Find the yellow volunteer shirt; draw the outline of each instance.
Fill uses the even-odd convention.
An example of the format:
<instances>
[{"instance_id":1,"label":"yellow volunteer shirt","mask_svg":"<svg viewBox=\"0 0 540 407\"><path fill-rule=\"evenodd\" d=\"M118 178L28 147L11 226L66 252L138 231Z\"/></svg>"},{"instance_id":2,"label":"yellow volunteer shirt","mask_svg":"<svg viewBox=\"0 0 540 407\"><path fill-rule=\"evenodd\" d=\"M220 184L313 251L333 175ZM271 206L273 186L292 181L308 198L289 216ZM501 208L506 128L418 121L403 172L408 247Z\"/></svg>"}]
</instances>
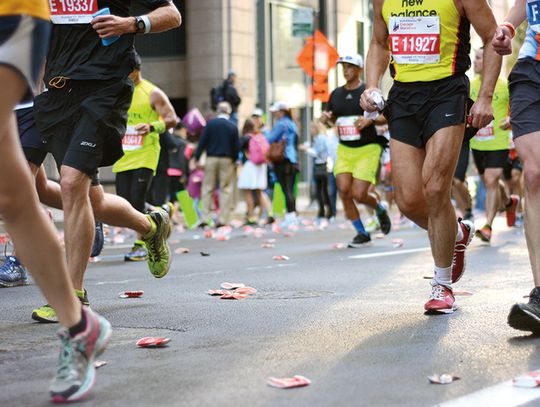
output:
<instances>
[{"instance_id":1,"label":"yellow volunteer shirt","mask_svg":"<svg viewBox=\"0 0 540 407\"><path fill-rule=\"evenodd\" d=\"M17 15L28 15L34 17L48 20L50 16L49 7L47 0L0 0L0 16Z\"/></svg>"}]
</instances>

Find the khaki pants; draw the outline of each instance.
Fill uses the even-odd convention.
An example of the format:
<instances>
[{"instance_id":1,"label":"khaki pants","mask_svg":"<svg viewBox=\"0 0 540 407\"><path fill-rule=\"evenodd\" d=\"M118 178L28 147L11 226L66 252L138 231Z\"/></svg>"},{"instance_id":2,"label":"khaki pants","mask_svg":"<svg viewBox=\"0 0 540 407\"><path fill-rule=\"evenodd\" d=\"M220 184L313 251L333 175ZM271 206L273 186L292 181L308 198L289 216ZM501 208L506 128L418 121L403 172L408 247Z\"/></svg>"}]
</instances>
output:
<instances>
[{"instance_id":1,"label":"khaki pants","mask_svg":"<svg viewBox=\"0 0 540 407\"><path fill-rule=\"evenodd\" d=\"M219 196L220 208L220 215L217 223L227 224L230 220L230 216L233 204L233 194L235 182L235 166L234 162L231 158L219 157L207 157L204 171L205 175L202 185L202 194L203 208L202 221L209 222L212 208L212 195L218 185L220 190Z\"/></svg>"}]
</instances>

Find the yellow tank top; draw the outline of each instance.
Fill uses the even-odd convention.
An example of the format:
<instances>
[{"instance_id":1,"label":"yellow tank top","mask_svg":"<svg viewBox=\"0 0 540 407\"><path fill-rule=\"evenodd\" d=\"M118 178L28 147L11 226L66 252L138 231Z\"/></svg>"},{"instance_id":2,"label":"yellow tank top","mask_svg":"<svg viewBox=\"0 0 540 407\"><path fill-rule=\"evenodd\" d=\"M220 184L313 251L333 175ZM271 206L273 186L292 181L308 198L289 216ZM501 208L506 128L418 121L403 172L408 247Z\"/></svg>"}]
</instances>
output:
<instances>
[{"instance_id":1,"label":"yellow tank top","mask_svg":"<svg viewBox=\"0 0 540 407\"><path fill-rule=\"evenodd\" d=\"M391 67L391 73L395 80L401 82L426 82L446 78L456 74L463 74L470 68L470 23L465 17L461 16L455 5L454 0L385 0L383 4L382 13L388 29L389 37L389 48L392 54Z\"/></svg>"},{"instance_id":2,"label":"yellow tank top","mask_svg":"<svg viewBox=\"0 0 540 407\"><path fill-rule=\"evenodd\" d=\"M49 12L49 8L47 0L0 0L0 16L17 15L28 15L30 16L48 20L50 15Z\"/></svg>"},{"instance_id":3,"label":"yellow tank top","mask_svg":"<svg viewBox=\"0 0 540 407\"><path fill-rule=\"evenodd\" d=\"M142 168L147 168L156 171L159 159L160 149L159 135L156 131L143 136L138 135L135 130L135 125L143 123L150 124L159 120L159 115L154 109L151 104L151 95L156 86L150 82L143 79L139 84L135 86L131 105L128 111L128 117L126 133L122 141L124 156L117 161L113 166L113 172L122 172Z\"/></svg>"}]
</instances>

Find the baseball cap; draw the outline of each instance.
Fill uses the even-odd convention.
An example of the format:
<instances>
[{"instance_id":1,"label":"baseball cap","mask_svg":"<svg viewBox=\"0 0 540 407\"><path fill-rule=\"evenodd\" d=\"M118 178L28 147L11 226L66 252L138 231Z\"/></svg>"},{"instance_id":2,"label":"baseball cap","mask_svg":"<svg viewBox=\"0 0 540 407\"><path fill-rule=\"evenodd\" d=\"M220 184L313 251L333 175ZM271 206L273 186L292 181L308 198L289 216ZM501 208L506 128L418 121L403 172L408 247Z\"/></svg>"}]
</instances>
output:
<instances>
[{"instance_id":1,"label":"baseball cap","mask_svg":"<svg viewBox=\"0 0 540 407\"><path fill-rule=\"evenodd\" d=\"M269 109L272 113L284 110L288 110L289 108L288 104L286 102L282 101L278 101L274 103Z\"/></svg>"},{"instance_id":2,"label":"baseball cap","mask_svg":"<svg viewBox=\"0 0 540 407\"><path fill-rule=\"evenodd\" d=\"M262 117L264 114L263 110L259 108L255 108L252 113L251 116Z\"/></svg>"},{"instance_id":3,"label":"baseball cap","mask_svg":"<svg viewBox=\"0 0 540 407\"><path fill-rule=\"evenodd\" d=\"M362 68L364 67L364 64L362 56L357 54L353 54L351 55L347 55L340 57L337 63L347 63Z\"/></svg>"}]
</instances>

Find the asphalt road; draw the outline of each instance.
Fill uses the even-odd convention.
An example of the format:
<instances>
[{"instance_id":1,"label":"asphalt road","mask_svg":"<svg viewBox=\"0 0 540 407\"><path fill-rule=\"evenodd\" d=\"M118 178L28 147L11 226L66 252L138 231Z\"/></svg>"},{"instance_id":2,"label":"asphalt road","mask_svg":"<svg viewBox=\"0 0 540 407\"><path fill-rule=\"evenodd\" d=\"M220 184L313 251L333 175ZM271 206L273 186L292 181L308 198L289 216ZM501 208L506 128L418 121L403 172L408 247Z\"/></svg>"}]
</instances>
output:
<instances>
[{"instance_id":1,"label":"asphalt road","mask_svg":"<svg viewBox=\"0 0 540 407\"><path fill-rule=\"evenodd\" d=\"M406 227L361 249L334 249L332 244L347 241L353 233L342 223L322 231L304 227L289 238L269 231L260 239L236 229L228 242L204 238L201 232L173 233L172 248L188 247L191 253L175 255L172 270L163 280L152 279L144 263L124 263L121 255L126 245L107 248L101 262L90 264L85 281L92 307L112 321L114 332L109 348L101 358L109 363L98 370L98 383L84 406L346 406L432 406L464 396L465 405L517 405L515 400L506 402L488 388L487 392L493 403L477 404L470 394L511 379L515 376L540 368L539 339L511 329L506 324L507 310L533 288L522 230L508 228L498 218L491 247L474 240L468 256L468 271L454 289L473 293L457 297L461 308L452 315L424 316L422 307L429 294L432 263L425 232ZM47 385L54 372L57 353L56 325L35 324L30 318L31 309L44 303L35 285L0 290L0 406L48 406ZM244 283L258 289L258 293L243 301L226 301L206 294L207 289L218 288L224 281ZM284 390L269 387L266 383L268 376L288 377L298 374L308 377L313 383L308 387ZM164 336L172 339L168 347L160 349L139 349L134 343L143 336ZM427 377L434 373L452 373L462 379L448 385L429 385ZM118 292L125 290L145 290L141 299L119 299ZM540 405L540 389L527 390L527 406ZM265 239L276 239L274 249L260 248ZM289 255L289 261L274 261L273 255Z\"/></svg>"}]
</instances>

